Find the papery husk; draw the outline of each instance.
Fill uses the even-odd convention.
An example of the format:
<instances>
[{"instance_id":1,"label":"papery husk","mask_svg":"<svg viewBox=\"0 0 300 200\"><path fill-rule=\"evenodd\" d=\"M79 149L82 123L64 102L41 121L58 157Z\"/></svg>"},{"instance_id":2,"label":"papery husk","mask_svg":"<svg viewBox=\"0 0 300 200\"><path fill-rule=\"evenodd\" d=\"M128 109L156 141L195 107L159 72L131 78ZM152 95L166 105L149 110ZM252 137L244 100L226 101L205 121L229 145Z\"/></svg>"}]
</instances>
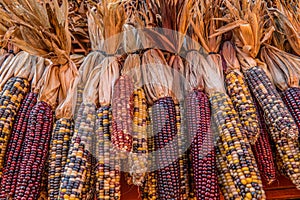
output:
<instances>
[{"instance_id":1,"label":"papery husk","mask_svg":"<svg viewBox=\"0 0 300 200\"><path fill-rule=\"evenodd\" d=\"M1 2L9 12L10 17L9 21L15 25L11 31L7 34L7 38L12 37L11 41L17 46L23 50L28 52L33 55L42 56L46 58L52 59L53 63L62 65L68 62L68 58L71 50L71 39L68 27L68 4L67 0L62 0L60 5L58 0L45 0L43 4L41 4L34 0L19 0L17 1L1 0Z\"/></svg>"},{"instance_id":2,"label":"papery husk","mask_svg":"<svg viewBox=\"0 0 300 200\"><path fill-rule=\"evenodd\" d=\"M217 0L215 1L197 1L198 5L198 6L195 7L194 11L194 15L191 22L192 28L193 28L191 36L193 38L197 38L197 40L201 45L206 52L209 53L209 52L218 53L222 39L222 35L211 36L216 32L215 31L222 26L222 22L218 20L213 20L214 18L218 18L222 17L222 13L220 8L221 4L221 0Z\"/></svg>"},{"instance_id":3,"label":"papery husk","mask_svg":"<svg viewBox=\"0 0 300 200\"><path fill-rule=\"evenodd\" d=\"M104 58L100 65L102 66L101 69L99 78L100 78L98 90L99 98L99 102L101 106L106 106L111 105L112 98L113 94L113 90L115 83L119 77L120 75L120 71L121 65L118 57L114 56L112 57L108 57Z\"/></svg>"},{"instance_id":4,"label":"papery husk","mask_svg":"<svg viewBox=\"0 0 300 200\"><path fill-rule=\"evenodd\" d=\"M53 108L51 109L55 109L57 105L57 101L60 87L59 73L60 71L59 66L55 65L51 64L53 65L47 67L45 73L44 77L43 75L43 80L40 81L38 85L41 85L41 88L40 93L38 99L38 101L43 101L50 105Z\"/></svg>"},{"instance_id":5,"label":"papery husk","mask_svg":"<svg viewBox=\"0 0 300 200\"><path fill-rule=\"evenodd\" d=\"M61 83L61 86L59 92L59 102L63 101L67 96L68 95L68 91L73 85L74 81L79 74L76 66L74 62L70 60L69 62L63 65L60 65L59 79Z\"/></svg>"},{"instance_id":6,"label":"papery husk","mask_svg":"<svg viewBox=\"0 0 300 200\"><path fill-rule=\"evenodd\" d=\"M89 8L89 9L87 13L87 17L89 36L92 51L101 50L103 50L104 42L103 27L103 23L101 19L102 19L96 7Z\"/></svg>"},{"instance_id":7,"label":"papery husk","mask_svg":"<svg viewBox=\"0 0 300 200\"><path fill-rule=\"evenodd\" d=\"M269 45L265 45L261 50L260 58L266 63L274 81L274 83L280 90L284 91L290 87L299 87L298 84L299 83L300 71L299 64L300 66L300 59L299 57L280 50L276 48Z\"/></svg>"},{"instance_id":8,"label":"papery husk","mask_svg":"<svg viewBox=\"0 0 300 200\"><path fill-rule=\"evenodd\" d=\"M292 6L284 1L277 0L276 2L275 0L276 9L269 9L273 12L271 12L271 16L275 17L276 19L275 18L277 24L280 24L281 30L278 30L278 32L283 31L285 37L294 51L297 55L300 55L300 20L299 7L295 9L295 6ZM275 27L278 28L278 26Z\"/></svg>"},{"instance_id":9,"label":"papery husk","mask_svg":"<svg viewBox=\"0 0 300 200\"><path fill-rule=\"evenodd\" d=\"M184 63L182 59L179 55L172 55L170 58L168 63L171 68L172 68L173 80L174 80L173 85L172 91L173 93L176 97L175 101L179 102L183 100L184 100L185 96L186 96L185 92L189 89L188 84L184 76L185 72L185 67Z\"/></svg>"},{"instance_id":10,"label":"papery husk","mask_svg":"<svg viewBox=\"0 0 300 200\"><path fill-rule=\"evenodd\" d=\"M166 97L175 97L173 93L172 94L173 82L173 77L171 69L168 65L165 59L163 54L160 50L156 49L150 49L143 54L142 59L142 72L146 95L149 102L149 104L151 104L155 101L161 98Z\"/></svg>"},{"instance_id":11,"label":"papery husk","mask_svg":"<svg viewBox=\"0 0 300 200\"><path fill-rule=\"evenodd\" d=\"M43 77L47 67L51 65L51 61L43 58L42 57L38 57L38 58L35 65L37 66L34 68L32 68L31 73L33 73L33 75L31 83L31 91L38 94L40 92L41 86L39 83Z\"/></svg>"},{"instance_id":12,"label":"papery husk","mask_svg":"<svg viewBox=\"0 0 300 200\"><path fill-rule=\"evenodd\" d=\"M121 73L122 75L126 75L131 77L133 81L134 87L134 88L138 88L143 87L142 73L141 70L141 62L140 55L138 54L129 54L126 59L123 65L123 67Z\"/></svg>"},{"instance_id":13,"label":"papery husk","mask_svg":"<svg viewBox=\"0 0 300 200\"><path fill-rule=\"evenodd\" d=\"M225 93L226 93L226 91L223 80L224 80L222 71L222 66L220 65L216 65L214 61L211 60L211 58L207 57L204 60L203 58L201 67L204 72L204 76L203 77L205 85L205 92L210 96L216 92Z\"/></svg>"},{"instance_id":14,"label":"papery husk","mask_svg":"<svg viewBox=\"0 0 300 200\"><path fill-rule=\"evenodd\" d=\"M234 41L237 47L241 48L245 53L254 58L255 58L259 52L261 44L262 44L269 40L274 30L274 26L265 27L266 23L265 25L266 6L265 2L261 0L251 1L242 1L224 0L225 4L227 8L228 12L224 17L216 20L222 20L227 22L228 24L221 27L215 31L216 33L211 35L210 38L218 36L230 31L233 31L234 37Z\"/></svg>"},{"instance_id":15,"label":"papery husk","mask_svg":"<svg viewBox=\"0 0 300 200\"><path fill-rule=\"evenodd\" d=\"M238 60L236 55L236 51L231 42L227 41L228 42L224 42L222 49L222 55L226 63L226 66L225 73L230 73L228 72L232 71L240 72L240 64Z\"/></svg>"},{"instance_id":16,"label":"papery husk","mask_svg":"<svg viewBox=\"0 0 300 200\"><path fill-rule=\"evenodd\" d=\"M204 76L204 72L202 69L201 65L206 62L203 62L203 60L205 60L204 56L199 53L201 52L195 51L191 51L187 53L186 58L186 63L185 68L186 68L185 72L185 76L189 84L190 84L191 90L194 89L198 89L202 91L204 90L204 79L203 81Z\"/></svg>"},{"instance_id":17,"label":"papery husk","mask_svg":"<svg viewBox=\"0 0 300 200\"><path fill-rule=\"evenodd\" d=\"M11 77L20 76L20 78L28 78L28 77L30 73L31 65L31 61L33 57L29 54L25 52L21 52L14 56L13 59L7 65L3 65L0 70L0 90L2 90L4 85ZM21 74L20 72L25 72L25 74Z\"/></svg>"},{"instance_id":18,"label":"papery husk","mask_svg":"<svg viewBox=\"0 0 300 200\"><path fill-rule=\"evenodd\" d=\"M267 76L270 80L271 81L273 80L271 75L268 69L266 64L258 59L255 59L250 56L246 53L245 53L238 48L236 48L237 52L237 57L240 63L241 67L243 71L244 72L245 72L250 69L254 67L258 66L264 70Z\"/></svg>"},{"instance_id":19,"label":"papery husk","mask_svg":"<svg viewBox=\"0 0 300 200\"><path fill-rule=\"evenodd\" d=\"M88 79L89 75L91 72L95 67L96 66L100 64L104 57L105 56L101 53L97 51L92 51L94 52L90 52L85 58L79 69L80 78L79 83L79 85L84 86Z\"/></svg>"}]
</instances>

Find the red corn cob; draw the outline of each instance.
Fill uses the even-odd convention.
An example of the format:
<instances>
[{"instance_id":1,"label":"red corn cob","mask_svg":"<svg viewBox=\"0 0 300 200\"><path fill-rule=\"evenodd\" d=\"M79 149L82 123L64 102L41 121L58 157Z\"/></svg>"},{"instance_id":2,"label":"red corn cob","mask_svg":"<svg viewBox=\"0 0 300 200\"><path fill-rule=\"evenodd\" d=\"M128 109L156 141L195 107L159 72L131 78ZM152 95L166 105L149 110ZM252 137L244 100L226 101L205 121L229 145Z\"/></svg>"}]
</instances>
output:
<instances>
[{"instance_id":1,"label":"red corn cob","mask_svg":"<svg viewBox=\"0 0 300 200\"><path fill-rule=\"evenodd\" d=\"M131 151L132 147L132 121L131 106L132 102L131 101L131 97L133 93L133 83L130 77L126 75L122 75L118 80L114 86L114 93L112 101L113 123L112 125L113 129L112 133L111 138L112 143L118 148L123 151Z\"/></svg>"},{"instance_id":2,"label":"red corn cob","mask_svg":"<svg viewBox=\"0 0 300 200\"><path fill-rule=\"evenodd\" d=\"M36 104L33 108L30 114L28 126L27 131L27 136L24 141L24 145L20 169L17 180L17 185L14 197L14 199L18 200L25 199L32 200L37 198L39 194L40 190L42 175L47 157L51 134L53 115L51 106L45 102L41 101Z\"/></svg>"},{"instance_id":3,"label":"red corn cob","mask_svg":"<svg viewBox=\"0 0 300 200\"><path fill-rule=\"evenodd\" d=\"M7 151L5 157L5 165L4 165L0 188L0 198L12 197L14 196L14 192L16 188L16 183L21 161L22 155L22 150L24 139L26 136L26 132L30 113L37 101L37 94L30 92L25 98L16 117L15 123L13 127L12 132L11 138L9 142Z\"/></svg>"},{"instance_id":4,"label":"red corn cob","mask_svg":"<svg viewBox=\"0 0 300 200\"><path fill-rule=\"evenodd\" d=\"M255 99L254 101L258 115L259 120L260 132L259 136L256 142L252 147L253 152L255 156L258 167L261 174L267 182L269 184L271 184L276 178L276 171L272 150L270 140L268 133L267 127L264 121L263 117L263 113L257 101Z\"/></svg>"},{"instance_id":5,"label":"red corn cob","mask_svg":"<svg viewBox=\"0 0 300 200\"><path fill-rule=\"evenodd\" d=\"M180 199L180 169L178 159L178 142L176 138L177 131L175 110L175 106L174 102L171 97L164 97L166 98L161 98L154 102L153 111L153 119L155 138L155 149L157 152L156 166L160 168L156 171L157 175L158 195L158 199Z\"/></svg>"},{"instance_id":6,"label":"red corn cob","mask_svg":"<svg viewBox=\"0 0 300 200\"><path fill-rule=\"evenodd\" d=\"M188 94L186 99L187 121L191 144L190 151L191 149L191 162L193 171L193 175L195 187L195 192L197 199L201 200L204 199L219 199L218 181L216 172L215 153L213 142L213 136L210 127L210 105L207 96L202 92L198 90L194 90Z\"/></svg>"}]
</instances>

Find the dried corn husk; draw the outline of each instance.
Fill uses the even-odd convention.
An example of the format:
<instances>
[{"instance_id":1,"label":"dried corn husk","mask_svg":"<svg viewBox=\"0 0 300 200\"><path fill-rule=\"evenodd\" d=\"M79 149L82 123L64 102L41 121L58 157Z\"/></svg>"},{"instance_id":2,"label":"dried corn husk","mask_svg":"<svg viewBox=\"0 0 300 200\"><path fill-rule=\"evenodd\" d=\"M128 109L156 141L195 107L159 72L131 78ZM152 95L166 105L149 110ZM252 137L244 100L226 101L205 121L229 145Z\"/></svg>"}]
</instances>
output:
<instances>
[{"instance_id":1,"label":"dried corn husk","mask_svg":"<svg viewBox=\"0 0 300 200\"><path fill-rule=\"evenodd\" d=\"M265 45L261 50L260 56L263 62L264 61L267 65L268 69L270 72L275 85L281 90L284 91L290 87L299 87L298 85L299 83L300 71L299 67L300 63L300 59L299 57L280 50L274 47L269 45Z\"/></svg>"}]
</instances>

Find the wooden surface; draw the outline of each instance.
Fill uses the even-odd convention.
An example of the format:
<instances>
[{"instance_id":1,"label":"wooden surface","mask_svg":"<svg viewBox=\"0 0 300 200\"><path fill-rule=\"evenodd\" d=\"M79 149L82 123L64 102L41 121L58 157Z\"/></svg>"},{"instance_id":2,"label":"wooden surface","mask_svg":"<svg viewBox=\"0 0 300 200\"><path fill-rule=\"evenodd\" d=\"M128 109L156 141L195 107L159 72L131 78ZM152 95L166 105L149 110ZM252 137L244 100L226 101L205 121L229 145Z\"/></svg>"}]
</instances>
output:
<instances>
[{"instance_id":1,"label":"wooden surface","mask_svg":"<svg viewBox=\"0 0 300 200\"><path fill-rule=\"evenodd\" d=\"M280 176L277 181L273 182L270 186L265 186L265 190L267 195L267 200L288 200L292 199L296 200L296 199L300 200L300 190L297 190L290 181L286 178L282 176ZM125 182L124 177L123 175L122 178L122 188L121 186L122 191L121 200L141 200L139 192L138 187L132 185L130 186Z\"/></svg>"}]
</instances>

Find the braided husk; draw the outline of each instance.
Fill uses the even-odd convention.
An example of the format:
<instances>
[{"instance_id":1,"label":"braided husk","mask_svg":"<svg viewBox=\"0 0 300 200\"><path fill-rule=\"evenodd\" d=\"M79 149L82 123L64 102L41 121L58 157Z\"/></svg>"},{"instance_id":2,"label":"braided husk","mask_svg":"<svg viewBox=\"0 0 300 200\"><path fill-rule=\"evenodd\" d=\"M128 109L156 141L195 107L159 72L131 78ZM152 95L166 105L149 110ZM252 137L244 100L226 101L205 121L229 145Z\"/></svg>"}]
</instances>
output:
<instances>
[{"instance_id":1,"label":"braided husk","mask_svg":"<svg viewBox=\"0 0 300 200\"><path fill-rule=\"evenodd\" d=\"M299 69L300 63L300 58L297 56L288 53L278 49L275 47L269 45L265 45L261 50L260 56L262 60L266 63L271 74L275 85L281 90L284 91L288 89L290 87L299 87L300 67Z\"/></svg>"}]
</instances>

